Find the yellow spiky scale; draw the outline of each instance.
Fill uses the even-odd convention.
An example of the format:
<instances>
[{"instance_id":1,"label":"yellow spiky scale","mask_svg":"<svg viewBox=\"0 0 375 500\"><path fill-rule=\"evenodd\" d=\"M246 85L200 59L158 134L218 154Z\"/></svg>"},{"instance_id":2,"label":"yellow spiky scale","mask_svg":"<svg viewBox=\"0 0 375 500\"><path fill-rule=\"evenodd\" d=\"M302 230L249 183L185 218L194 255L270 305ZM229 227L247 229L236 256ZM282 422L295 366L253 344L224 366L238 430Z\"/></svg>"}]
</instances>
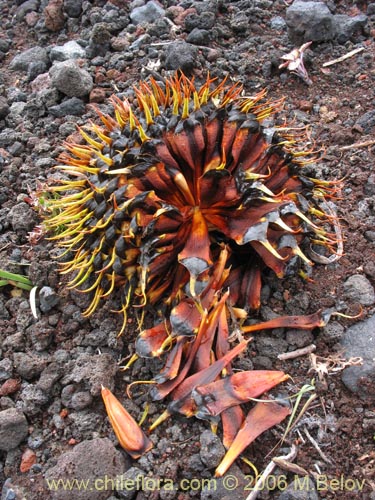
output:
<instances>
[{"instance_id":1,"label":"yellow spiky scale","mask_svg":"<svg viewBox=\"0 0 375 500\"><path fill-rule=\"evenodd\" d=\"M140 139L142 143L145 142L151 138L149 137L148 137L144 129L140 124L139 126L138 124L137 129L139 133Z\"/></svg>"},{"instance_id":2,"label":"yellow spiky scale","mask_svg":"<svg viewBox=\"0 0 375 500\"><path fill-rule=\"evenodd\" d=\"M111 145L112 141L104 131L103 129L98 126L94 123L90 123L90 127L97 137L102 140L105 144L110 145Z\"/></svg>"},{"instance_id":3,"label":"yellow spiky scale","mask_svg":"<svg viewBox=\"0 0 375 500\"><path fill-rule=\"evenodd\" d=\"M82 136L86 141L89 145L96 149L100 151L103 149L104 144L97 141L91 137L84 131L82 127L79 127L79 131Z\"/></svg>"}]
</instances>

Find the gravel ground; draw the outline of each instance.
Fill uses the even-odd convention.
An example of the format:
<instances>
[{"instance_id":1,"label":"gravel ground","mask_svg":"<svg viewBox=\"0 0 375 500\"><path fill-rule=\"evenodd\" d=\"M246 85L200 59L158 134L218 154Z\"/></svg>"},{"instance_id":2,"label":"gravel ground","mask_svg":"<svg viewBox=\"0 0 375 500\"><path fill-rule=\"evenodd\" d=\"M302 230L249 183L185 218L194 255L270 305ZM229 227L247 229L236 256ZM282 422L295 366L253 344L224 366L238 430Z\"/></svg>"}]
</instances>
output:
<instances>
[{"instance_id":1,"label":"gravel ground","mask_svg":"<svg viewBox=\"0 0 375 500\"><path fill-rule=\"evenodd\" d=\"M284 395L294 393L315 376L318 397L282 446L272 451L284 431L280 426L264 434L244 454L261 471L273 456L287 454L293 441L300 448L294 463L308 471L311 479L305 481L293 470L275 469L273 478L257 496L262 499L324 499L375 498L374 404L375 250L375 135L374 81L375 2L356 1L212 0L159 1L0 0L0 269L27 275L38 288L39 320L33 319L27 294L9 285L0 292L0 469L1 499L158 499L167 500L247 498L253 469L240 460L230 470L232 482L210 479L224 452L220 441L202 421L177 418L160 426L151 436L155 446L138 461L132 461L118 445L105 414L100 395L100 383L110 387L136 419L141 417L147 396L142 387L134 389L134 399L126 400L123 389L134 379L149 379L158 367L138 360L129 372L119 371L119 362L134 351L136 321L130 316L126 334L118 338L121 318L111 313L117 304L109 302L88 319L81 316L88 298L63 286L67 279L58 276L54 243L37 237L38 216L35 193L51 175L64 141L79 141L76 127L96 118L93 105L110 112L109 96L114 93L127 94L140 79L169 75L179 68L200 82L209 74L242 82L248 96L267 86L271 98L285 97L284 118L298 126L308 124L317 147L325 148L322 161L312 167L317 175L330 179L345 178L342 196L336 203L345 235L345 255L335 264L314 267L311 283L294 277L280 280L268 275L263 285L260 318L264 320L276 314L306 314L329 307L353 315L362 307L362 317L351 320L336 316L324 329L312 332L279 329L257 334L247 357L237 361L237 368L281 368L293 377L282 389ZM308 40L313 42L304 55L311 85L280 67L281 57ZM308 356L281 362L276 355L315 343L318 371L314 369ZM50 482L74 478L91 480L86 486L60 487L52 491ZM360 48L354 56L327 67L322 64ZM163 411L164 406L151 403L148 418L152 420ZM362 366L347 366L347 360L362 357Z\"/></svg>"}]
</instances>

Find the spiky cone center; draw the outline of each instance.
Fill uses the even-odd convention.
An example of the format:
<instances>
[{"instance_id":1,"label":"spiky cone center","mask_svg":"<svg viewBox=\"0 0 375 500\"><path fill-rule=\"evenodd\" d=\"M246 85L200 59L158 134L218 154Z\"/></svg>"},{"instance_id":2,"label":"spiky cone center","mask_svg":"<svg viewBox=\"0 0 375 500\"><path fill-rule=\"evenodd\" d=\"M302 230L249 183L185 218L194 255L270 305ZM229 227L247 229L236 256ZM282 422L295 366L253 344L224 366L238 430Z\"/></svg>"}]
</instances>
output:
<instances>
[{"instance_id":1,"label":"spiky cone center","mask_svg":"<svg viewBox=\"0 0 375 500\"><path fill-rule=\"evenodd\" d=\"M301 172L303 163L307 161L304 153L293 148L293 138L275 135L272 144L268 140L261 123L281 107L281 101L267 101L264 90L253 97L241 98L241 86L226 86L225 81L215 86L210 78L199 88L183 75L175 75L162 86L152 79L138 85L133 103L113 97L114 115L110 116L98 112L102 126L93 124L80 131L87 145L68 145L60 169L71 177L52 188L61 196L50 202L51 216L44 222L50 231L63 226L63 230L54 237L72 258L62 266L62 273L74 273L70 286L93 294L86 316L94 311L102 298L106 298L119 288L123 289L123 313L130 303L142 306L164 300L170 305L179 300L184 287L193 298L203 287L224 244L229 250L226 266L232 302L246 308L259 307L261 267L269 267L279 276L283 276L290 261L297 256L310 263L299 246L303 239L309 238L329 248L334 247L336 239L326 231L330 220L320 205L326 193L331 197L333 188L326 183L304 177Z\"/></svg>"}]
</instances>

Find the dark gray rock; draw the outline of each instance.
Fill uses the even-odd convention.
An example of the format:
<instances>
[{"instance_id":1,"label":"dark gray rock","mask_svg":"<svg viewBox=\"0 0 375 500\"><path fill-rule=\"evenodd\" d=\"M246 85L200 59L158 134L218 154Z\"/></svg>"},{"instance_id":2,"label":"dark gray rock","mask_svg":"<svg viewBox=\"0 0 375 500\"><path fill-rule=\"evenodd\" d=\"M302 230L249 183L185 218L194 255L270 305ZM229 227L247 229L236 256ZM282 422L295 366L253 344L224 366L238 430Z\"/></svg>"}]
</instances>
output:
<instances>
[{"instance_id":1,"label":"dark gray rock","mask_svg":"<svg viewBox=\"0 0 375 500\"><path fill-rule=\"evenodd\" d=\"M109 31L112 33L118 33L129 25L129 18L126 12L122 9L111 5L111 9L105 12L103 19L103 22L107 23Z\"/></svg>"},{"instance_id":2,"label":"dark gray rock","mask_svg":"<svg viewBox=\"0 0 375 500\"><path fill-rule=\"evenodd\" d=\"M124 473L128 465L122 454L114 446L108 438L84 441L75 446L73 450L63 454L59 457L56 465L46 471L45 476L47 480L64 480L73 477L77 480L85 480L89 477L94 485L95 479L104 478L111 484L111 479L115 481L117 477ZM74 490L74 498L77 500L107 500L109 491L105 488L93 488L91 489ZM72 491L61 488L57 491L51 491L51 500L71 500L72 496Z\"/></svg>"},{"instance_id":3,"label":"dark gray rock","mask_svg":"<svg viewBox=\"0 0 375 500\"><path fill-rule=\"evenodd\" d=\"M367 14L370 15L375 15L375 2L370 2L372 3L368 3L367 8Z\"/></svg>"},{"instance_id":4,"label":"dark gray rock","mask_svg":"<svg viewBox=\"0 0 375 500\"><path fill-rule=\"evenodd\" d=\"M25 340L23 335L21 332L17 332L17 333L10 335L7 336L4 340L2 344L3 349L4 348L11 349L14 351L21 351L24 349L25 345Z\"/></svg>"},{"instance_id":5,"label":"dark gray rock","mask_svg":"<svg viewBox=\"0 0 375 500\"><path fill-rule=\"evenodd\" d=\"M59 303L60 299L59 295L57 294L55 290L48 286L44 286L40 289L39 294L40 308L43 313L49 312L52 309Z\"/></svg>"},{"instance_id":6,"label":"dark gray rock","mask_svg":"<svg viewBox=\"0 0 375 500\"><path fill-rule=\"evenodd\" d=\"M276 359L279 354L287 351L288 347L288 343L284 340L280 338L274 338L268 333L262 333L256 336L256 341L255 339L257 351L263 356L268 357L272 359Z\"/></svg>"},{"instance_id":7,"label":"dark gray rock","mask_svg":"<svg viewBox=\"0 0 375 500\"><path fill-rule=\"evenodd\" d=\"M10 317L9 311L7 310L4 299L0 295L0 319L9 319ZM0 198L1 200L1 196L0 194ZM1 206L1 201L0 204Z\"/></svg>"},{"instance_id":8,"label":"dark gray rock","mask_svg":"<svg viewBox=\"0 0 375 500\"><path fill-rule=\"evenodd\" d=\"M51 115L56 117L73 116L81 116L86 112L85 104L82 100L77 97L73 97L64 101L60 104L49 108L48 111Z\"/></svg>"},{"instance_id":9,"label":"dark gray rock","mask_svg":"<svg viewBox=\"0 0 375 500\"><path fill-rule=\"evenodd\" d=\"M28 0L24 2L17 8L16 14L16 18L18 21L22 21L29 12L37 12L40 4L40 0Z\"/></svg>"},{"instance_id":10,"label":"dark gray rock","mask_svg":"<svg viewBox=\"0 0 375 500\"><path fill-rule=\"evenodd\" d=\"M350 40L354 41L356 35L362 33L367 23L368 19L366 15L362 14L353 17L346 15L337 15L333 16L333 22L336 40L341 44L343 44Z\"/></svg>"},{"instance_id":11,"label":"dark gray rock","mask_svg":"<svg viewBox=\"0 0 375 500\"><path fill-rule=\"evenodd\" d=\"M32 62L28 67L27 74L27 78L29 82L32 82L37 76L46 72L48 67L43 61L35 61L37 62Z\"/></svg>"},{"instance_id":12,"label":"dark gray rock","mask_svg":"<svg viewBox=\"0 0 375 500\"><path fill-rule=\"evenodd\" d=\"M10 408L0 412L0 450L8 451L15 448L27 437L28 431L28 424L25 415L20 411L14 408Z\"/></svg>"},{"instance_id":13,"label":"dark gray rock","mask_svg":"<svg viewBox=\"0 0 375 500\"><path fill-rule=\"evenodd\" d=\"M48 364L48 365L43 371L36 385L38 388L47 393L50 393L59 379L63 376L64 372L64 368L57 363L53 362Z\"/></svg>"},{"instance_id":14,"label":"dark gray rock","mask_svg":"<svg viewBox=\"0 0 375 500\"><path fill-rule=\"evenodd\" d=\"M171 26L168 21L166 17L162 18L160 18L155 20L152 24L148 25L147 30L147 34L151 36L162 37L163 35L168 36L171 30ZM154 49L150 52L152 53L156 49Z\"/></svg>"},{"instance_id":15,"label":"dark gray rock","mask_svg":"<svg viewBox=\"0 0 375 500\"><path fill-rule=\"evenodd\" d=\"M24 332L29 325L33 322L33 317L30 313L30 305L28 301L24 300L19 303L17 312L16 313L16 321L17 327L20 331ZM21 349L22 351L25 349Z\"/></svg>"},{"instance_id":16,"label":"dark gray rock","mask_svg":"<svg viewBox=\"0 0 375 500\"><path fill-rule=\"evenodd\" d=\"M37 223L38 218L34 210L25 202L22 202L17 204L12 207L9 213L9 220L13 229L17 233L23 233L31 231Z\"/></svg>"},{"instance_id":17,"label":"dark gray rock","mask_svg":"<svg viewBox=\"0 0 375 500\"><path fill-rule=\"evenodd\" d=\"M342 373L342 380L348 389L367 400L369 404L375 402L375 368L374 364L375 354L375 315L366 320L358 323L348 328L344 334L340 343L345 353L346 358L355 357L361 357L363 360L363 366L352 366L345 369Z\"/></svg>"},{"instance_id":18,"label":"dark gray rock","mask_svg":"<svg viewBox=\"0 0 375 500\"><path fill-rule=\"evenodd\" d=\"M365 238L369 241L371 242L375 242L375 231L373 230L369 230L364 233ZM374 186L375 188L375 184L374 182Z\"/></svg>"},{"instance_id":19,"label":"dark gray rock","mask_svg":"<svg viewBox=\"0 0 375 500\"><path fill-rule=\"evenodd\" d=\"M247 15L243 12L238 12L231 18L230 25L233 31L237 34L241 34L246 32L249 27L249 19Z\"/></svg>"},{"instance_id":20,"label":"dark gray rock","mask_svg":"<svg viewBox=\"0 0 375 500\"><path fill-rule=\"evenodd\" d=\"M0 382L2 382L10 378L11 378L13 370L13 364L10 358L4 358L0 360Z\"/></svg>"},{"instance_id":21,"label":"dark gray rock","mask_svg":"<svg viewBox=\"0 0 375 500\"><path fill-rule=\"evenodd\" d=\"M11 104L9 113L7 117L7 122L9 126L16 126L23 121L25 110L27 105L26 102L19 101L21 102L15 102Z\"/></svg>"},{"instance_id":22,"label":"dark gray rock","mask_svg":"<svg viewBox=\"0 0 375 500\"><path fill-rule=\"evenodd\" d=\"M156 3L151 0L147 4L142 6L136 7L131 11L130 16L132 23L136 25L146 23L152 23L155 19L159 18L164 17L165 13L164 9L160 5Z\"/></svg>"},{"instance_id":23,"label":"dark gray rock","mask_svg":"<svg viewBox=\"0 0 375 500\"><path fill-rule=\"evenodd\" d=\"M50 399L48 395L41 389L34 385L28 383L21 391L17 404L27 416L33 417L43 412L44 410L44 406L48 403Z\"/></svg>"},{"instance_id":24,"label":"dark gray rock","mask_svg":"<svg viewBox=\"0 0 375 500\"><path fill-rule=\"evenodd\" d=\"M364 187L364 191L367 196L375 196L375 174L370 174L372 175L369 175L366 181L366 183ZM370 235L370 241L374 241ZM364 234L370 233L370 231L368 231ZM371 231L372 234L375 231Z\"/></svg>"},{"instance_id":25,"label":"dark gray rock","mask_svg":"<svg viewBox=\"0 0 375 500\"><path fill-rule=\"evenodd\" d=\"M319 496L317 492L313 481L309 478L306 479L301 477L301 478L295 480L287 486L287 487L278 497L277 495L277 500L319 500Z\"/></svg>"},{"instance_id":26,"label":"dark gray rock","mask_svg":"<svg viewBox=\"0 0 375 500\"><path fill-rule=\"evenodd\" d=\"M142 479L146 476L145 472L137 467L131 467L123 474L118 478L118 486L116 489L118 495L123 499L127 500L131 500L136 497L138 492L141 488L142 483ZM137 485L140 485L139 490ZM133 485L135 487L128 487Z\"/></svg>"},{"instance_id":27,"label":"dark gray rock","mask_svg":"<svg viewBox=\"0 0 375 500\"><path fill-rule=\"evenodd\" d=\"M5 148L12 144L15 140L17 140L21 138L21 134L17 132L16 132L10 128L7 128L0 132L0 148Z\"/></svg>"},{"instance_id":28,"label":"dark gray rock","mask_svg":"<svg viewBox=\"0 0 375 500\"><path fill-rule=\"evenodd\" d=\"M13 156L20 156L24 151L24 146L21 142L17 141L15 141L8 149L9 153Z\"/></svg>"},{"instance_id":29,"label":"dark gray rock","mask_svg":"<svg viewBox=\"0 0 375 500\"><path fill-rule=\"evenodd\" d=\"M15 481L11 478L7 478L4 483L3 487L1 491L1 500L17 500L22 498L27 498L28 494L25 487L15 483Z\"/></svg>"},{"instance_id":30,"label":"dark gray rock","mask_svg":"<svg viewBox=\"0 0 375 500\"><path fill-rule=\"evenodd\" d=\"M9 65L9 69L27 72L31 64L36 63L43 63L47 67L49 60L47 51L44 47L36 46L21 53L15 56L12 60Z\"/></svg>"},{"instance_id":31,"label":"dark gray rock","mask_svg":"<svg viewBox=\"0 0 375 500\"><path fill-rule=\"evenodd\" d=\"M189 74L197 64L197 49L191 44L184 42L179 41L171 44L167 46L166 51L166 56L165 65L166 69L173 70L181 69L185 73Z\"/></svg>"},{"instance_id":32,"label":"dark gray rock","mask_svg":"<svg viewBox=\"0 0 375 500\"><path fill-rule=\"evenodd\" d=\"M286 29L286 23L284 18L280 16L276 16L270 19L270 25L273 30L279 31L282 31Z\"/></svg>"},{"instance_id":33,"label":"dark gray rock","mask_svg":"<svg viewBox=\"0 0 375 500\"><path fill-rule=\"evenodd\" d=\"M41 95L36 95L36 96L29 99L25 108L25 112L27 117L32 120L36 120L46 115L47 114L47 110L42 99Z\"/></svg>"},{"instance_id":34,"label":"dark gray rock","mask_svg":"<svg viewBox=\"0 0 375 500\"><path fill-rule=\"evenodd\" d=\"M87 391L83 391L77 390L76 386L72 384L64 387L61 393L61 400L64 406L68 408L72 408L78 411L83 409L89 406L92 402L92 398L91 394Z\"/></svg>"},{"instance_id":35,"label":"dark gray rock","mask_svg":"<svg viewBox=\"0 0 375 500\"><path fill-rule=\"evenodd\" d=\"M64 10L68 16L74 18L78 18L80 15L82 11L82 0L64 0Z\"/></svg>"},{"instance_id":36,"label":"dark gray rock","mask_svg":"<svg viewBox=\"0 0 375 500\"><path fill-rule=\"evenodd\" d=\"M9 109L10 111L9 105L5 97L0 96L0 119L5 118L9 113Z\"/></svg>"},{"instance_id":37,"label":"dark gray rock","mask_svg":"<svg viewBox=\"0 0 375 500\"><path fill-rule=\"evenodd\" d=\"M373 287L368 279L362 275L358 274L350 277L344 282L344 298L350 299L356 301L365 306L369 306L375 304L375 292Z\"/></svg>"},{"instance_id":38,"label":"dark gray rock","mask_svg":"<svg viewBox=\"0 0 375 500\"><path fill-rule=\"evenodd\" d=\"M186 39L187 42L196 45L208 45L210 41L210 32L207 30L198 28L194 28L189 34Z\"/></svg>"},{"instance_id":39,"label":"dark gray rock","mask_svg":"<svg viewBox=\"0 0 375 500\"><path fill-rule=\"evenodd\" d=\"M206 430L201 434L200 439L200 457L202 461L209 469L213 469L217 467L225 454L225 449L219 437L211 432L210 430Z\"/></svg>"},{"instance_id":40,"label":"dark gray rock","mask_svg":"<svg viewBox=\"0 0 375 500\"><path fill-rule=\"evenodd\" d=\"M200 29L209 30L214 26L216 18L213 12L206 11L199 14L189 13L185 18L185 28L187 32L190 32L196 28Z\"/></svg>"},{"instance_id":41,"label":"dark gray rock","mask_svg":"<svg viewBox=\"0 0 375 500\"><path fill-rule=\"evenodd\" d=\"M53 339L55 331L53 328L48 325L47 320L43 318L43 319L32 325L27 328L26 334L31 341L34 349L38 351L42 351L46 349L51 343Z\"/></svg>"},{"instance_id":42,"label":"dark gray rock","mask_svg":"<svg viewBox=\"0 0 375 500\"><path fill-rule=\"evenodd\" d=\"M85 58L86 52L84 48L75 41L73 40L67 42L61 46L56 46L51 49L50 53L50 57L51 61L59 61L59 62L71 59L76 59Z\"/></svg>"},{"instance_id":43,"label":"dark gray rock","mask_svg":"<svg viewBox=\"0 0 375 500\"><path fill-rule=\"evenodd\" d=\"M310 41L325 41L332 40L335 35L335 29L333 20L333 16L326 4L322 2L296 0L286 11L286 22L288 29L288 36L294 44L301 44Z\"/></svg>"},{"instance_id":44,"label":"dark gray rock","mask_svg":"<svg viewBox=\"0 0 375 500\"><path fill-rule=\"evenodd\" d=\"M7 90L7 99L9 103L10 104L11 104L15 102L26 102L27 100L27 94L20 89L16 87L9 87Z\"/></svg>"},{"instance_id":45,"label":"dark gray rock","mask_svg":"<svg viewBox=\"0 0 375 500\"><path fill-rule=\"evenodd\" d=\"M5 54L8 52L10 45L10 44L7 40L3 39L0 39L0 51Z\"/></svg>"},{"instance_id":46,"label":"dark gray rock","mask_svg":"<svg viewBox=\"0 0 375 500\"><path fill-rule=\"evenodd\" d=\"M76 390L76 388L74 384L69 384L62 389L61 396L61 401L63 405L67 407L71 407L71 403L72 397Z\"/></svg>"},{"instance_id":47,"label":"dark gray rock","mask_svg":"<svg viewBox=\"0 0 375 500\"><path fill-rule=\"evenodd\" d=\"M93 80L90 74L85 70L81 68L73 60L69 60L58 63L55 63L50 70L51 84L61 92L69 97L81 97L89 94L93 87Z\"/></svg>"},{"instance_id":48,"label":"dark gray rock","mask_svg":"<svg viewBox=\"0 0 375 500\"><path fill-rule=\"evenodd\" d=\"M367 112L357 119L356 124L357 126L361 127L366 134L371 132L373 128L375 125L375 109L374 109L367 111Z\"/></svg>"},{"instance_id":49,"label":"dark gray rock","mask_svg":"<svg viewBox=\"0 0 375 500\"><path fill-rule=\"evenodd\" d=\"M100 395L102 384L112 390L114 383L114 377L117 371L115 359L108 354L92 355L83 353L74 361L72 367L63 379L63 384L66 385L70 383L81 383L88 387L92 396L96 396Z\"/></svg>"},{"instance_id":50,"label":"dark gray rock","mask_svg":"<svg viewBox=\"0 0 375 500\"><path fill-rule=\"evenodd\" d=\"M335 321L331 321L323 328L322 329L320 335L326 342L338 342L342 338L344 331L344 327L339 323Z\"/></svg>"},{"instance_id":51,"label":"dark gray rock","mask_svg":"<svg viewBox=\"0 0 375 500\"><path fill-rule=\"evenodd\" d=\"M265 369L269 370L274 369L273 363L271 359L267 356L259 355L260 356L255 356L253 359L253 365L254 369Z\"/></svg>"},{"instance_id":52,"label":"dark gray rock","mask_svg":"<svg viewBox=\"0 0 375 500\"><path fill-rule=\"evenodd\" d=\"M287 342L292 345L298 348L301 348L306 346L312 343L314 339L314 337L310 330L292 329L291 329L287 331L286 338Z\"/></svg>"},{"instance_id":53,"label":"dark gray rock","mask_svg":"<svg viewBox=\"0 0 375 500\"><path fill-rule=\"evenodd\" d=\"M86 409L74 412L76 411L70 411L67 422L69 426L69 434L80 440L91 439L94 437L96 433L95 429L102 426L103 422L103 416L95 412L91 412Z\"/></svg>"},{"instance_id":54,"label":"dark gray rock","mask_svg":"<svg viewBox=\"0 0 375 500\"><path fill-rule=\"evenodd\" d=\"M74 393L71 400L71 406L73 409L78 411L83 409L91 405L93 399L91 395L88 391L79 391L75 393Z\"/></svg>"},{"instance_id":55,"label":"dark gray rock","mask_svg":"<svg viewBox=\"0 0 375 500\"><path fill-rule=\"evenodd\" d=\"M111 330L113 333L113 321L112 323L112 328L109 333L108 330L102 330L101 328L93 330L83 336L82 340L79 341L79 345L86 346L104 346L108 345L108 340Z\"/></svg>"},{"instance_id":56,"label":"dark gray rock","mask_svg":"<svg viewBox=\"0 0 375 500\"><path fill-rule=\"evenodd\" d=\"M109 28L108 24L103 22L104 23L98 23L94 25L90 38L89 46L86 49L86 53L87 57L92 58L103 56L108 52L110 45L111 38L111 34L108 28Z\"/></svg>"}]
</instances>

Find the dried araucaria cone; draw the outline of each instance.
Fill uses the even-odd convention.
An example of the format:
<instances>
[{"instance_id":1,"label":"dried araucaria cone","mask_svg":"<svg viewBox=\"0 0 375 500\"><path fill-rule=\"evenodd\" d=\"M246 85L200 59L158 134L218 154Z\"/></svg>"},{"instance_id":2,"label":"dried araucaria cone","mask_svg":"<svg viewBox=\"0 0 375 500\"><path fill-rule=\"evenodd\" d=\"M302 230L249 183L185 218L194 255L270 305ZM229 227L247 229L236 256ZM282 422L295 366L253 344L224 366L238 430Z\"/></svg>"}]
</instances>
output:
<instances>
[{"instance_id":1,"label":"dried araucaria cone","mask_svg":"<svg viewBox=\"0 0 375 500\"><path fill-rule=\"evenodd\" d=\"M152 424L153 428L173 413L222 420L224 440L229 452L216 473L220 476L251 441L262 432L285 418L289 410L275 404L258 403L246 418L239 406L287 379L283 372L233 374L232 360L246 350L249 337L232 346L234 327L238 338L252 331L280 326L302 328L322 325L324 320L320 313L299 318L280 317L258 325L243 325L249 311L260 308L262 271L268 268L280 278L297 269L296 260L312 265L303 248L316 259L318 247L323 248L323 257L330 262L341 252L339 225L334 211L327 200L334 197L340 184L313 178L303 166L317 158L304 130L294 132L287 126L266 129L262 123L282 107L282 100L268 101L264 90L253 96L243 96L241 84L227 85L225 80L217 84L209 76L201 86L178 73L160 83L153 78L139 83L126 98L112 97L113 113L107 116L98 110L101 125L91 124L79 129L86 144L66 144L66 152L61 155L60 176L50 188L53 194L47 206L45 225L54 234L51 238L65 249L61 273L74 274L68 286L93 295L85 316L91 315L102 301L118 293L126 327L126 311L132 306L141 311L148 305L158 312L158 324L141 332L136 343L136 357L166 357L165 366L154 379L150 395L155 401L170 397L168 409ZM152 443L108 389L103 389L103 397L111 423L122 446L135 458L151 447ZM215 404L209 404L209 398L222 398Z\"/></svg>"},{"instance_id":2,"label":"dried araucaria cone","mask_svg":"<svg viewBox=\"0 0 375 500\"><path fill-rule=\"evenodd\" d=\"M66 152L61 155L60 177L50 189L56 194L46 207L50 212L44 223L50 231L60 230L52 237L65 251L67 261L62 264L62 273L74 274L69 286L92 294L92 301L85 314L92 314L101 300L109 297L116 291L121 291L123 314L129 306L164 303L170 306L179 302L186 292L194 297L202 289L225 245L228 251L225 267L229 272L223 288L230 290L230 303L246 309L258 309L262 268L269 267L280 277L284 276L291 261L298 257L307 263L311 263L300 247L302 243L319 245L334 253L337 239L333 233L332 215L324 210L325 199L334 196L337 186L304 173L303 165L311 160L312 145L304 149L304 137L291 134L289 127L275 128L273 133L266 134L261 122L281 108L283 102L267 100L265 90L251 97L243 97L241 85L215 84L210 77L200 87L181 73L161 83L151 78L135 87L132 99L112 97L113 117L97 111L102 125L91 124L79 129L86 144L65 144Z\"/></svg>"}]
</instances>

